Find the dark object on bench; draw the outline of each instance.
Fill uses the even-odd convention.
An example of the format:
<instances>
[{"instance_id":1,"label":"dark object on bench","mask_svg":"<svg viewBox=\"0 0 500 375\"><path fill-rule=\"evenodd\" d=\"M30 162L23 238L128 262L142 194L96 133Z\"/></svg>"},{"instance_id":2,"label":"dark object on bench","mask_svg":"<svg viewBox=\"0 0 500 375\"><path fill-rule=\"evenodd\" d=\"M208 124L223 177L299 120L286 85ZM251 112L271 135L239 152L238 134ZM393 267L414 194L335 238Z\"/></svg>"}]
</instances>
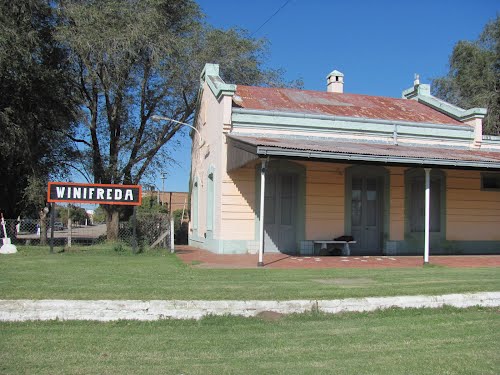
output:
<instances>
[{"instance_id":1,"label":"dark object on bench","mask_svg":"<svg viewBox=\"0 0 500 375\"><path fill-rule=\"evenodd\" d=\"M318 255L321 256L338 256L342 255L342 249L340 249L335 246L330 245L325 248L320 249Z\"/></svg>"},{"instance_id":2,"label":"dark object on bench","mask_svg":"<svg viewBox=\"0 0 500 375\"><path fill-rule=\"evenodd\" d=\"M336 238L333 239L336 241L344 241L349 242L354 241L354 238L351 236L344 235Z\"/></svg>"},{"instance_id":3,"label":"dark object on bench","mask_svg":"<svg viewBox=\"0 0 500 375\"><path fill-rule=\"evenodd\" d=\"M329 246L327 247L328 255L333 256L341 256L342 254L342 249L338 248L335 246Z\"/></svg>"}]
</instances>

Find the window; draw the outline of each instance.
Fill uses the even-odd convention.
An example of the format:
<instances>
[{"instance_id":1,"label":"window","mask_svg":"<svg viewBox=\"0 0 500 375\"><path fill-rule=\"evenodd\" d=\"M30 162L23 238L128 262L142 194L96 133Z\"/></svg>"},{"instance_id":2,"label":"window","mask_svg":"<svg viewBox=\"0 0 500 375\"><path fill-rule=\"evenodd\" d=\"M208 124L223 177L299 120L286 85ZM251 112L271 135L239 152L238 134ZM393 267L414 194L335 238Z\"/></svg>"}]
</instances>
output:
<instances>
[{"instance_id":1,"label":"window","mask_svg":"<svg viewBox=\"0 0 500 375\"><path fill-rule=\"evenodd\" d=\"M415 169L411 174L407 181L409 188L409 202L408 206L409 212L409 228L411 232L425 232L425 175L423 170L419 171ZM432 169L430 183L430 232L441 232L441 219L442 197L444 186L444 181L442 177L442 173Z\"/></svg>"},{"instance_id":2,"label":"window","mask_svg":"<svg viewBox=\"0 0 500 375\"><path fill-rule=\"evenodd\" d=\"M207 230L213 230L214 202L214 173L212 172L208 175L207 188L207 216L206 220L207 224Z\"/></svg>"},{"instance_id":3,"label":"window","mask_svg":"<svg viewBox=\"0 0 500 375\"><path fill-rule=\"evenodd\" d=\"M196 181L193 186L192 195L192 203L191 201L192 207L192 227L193 229L197 229L198 225L198 182Z\"/></svg>"},{"instance_id":4,"label":"window","mask_svg":"<svg viewBox=\"0 0 500 375\"><path fill-rule=\"evenodd\" d=\"M500 173L496 174L494 173L483 173L481 176L481 189L483 190L500 191Z\"/></svg>"}]
</instances>

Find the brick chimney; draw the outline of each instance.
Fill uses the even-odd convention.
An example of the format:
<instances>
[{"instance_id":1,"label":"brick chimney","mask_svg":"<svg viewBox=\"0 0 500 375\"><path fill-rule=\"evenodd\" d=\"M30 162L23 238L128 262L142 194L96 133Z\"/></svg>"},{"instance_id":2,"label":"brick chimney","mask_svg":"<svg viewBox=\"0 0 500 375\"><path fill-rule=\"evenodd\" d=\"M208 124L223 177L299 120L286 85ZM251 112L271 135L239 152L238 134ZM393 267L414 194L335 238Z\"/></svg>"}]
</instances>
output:
<instances>
[{"instance_id":1,"label":"brick chimney","mask_svg":"<svg viewBox=\"0 0 500 375\"><path fill-rule=\"evenodd\" d=\"M343 93L344 78L344 74L336 70L333 70L327 77L327 92L339 93Z\"/></svg>"}]
</instances>

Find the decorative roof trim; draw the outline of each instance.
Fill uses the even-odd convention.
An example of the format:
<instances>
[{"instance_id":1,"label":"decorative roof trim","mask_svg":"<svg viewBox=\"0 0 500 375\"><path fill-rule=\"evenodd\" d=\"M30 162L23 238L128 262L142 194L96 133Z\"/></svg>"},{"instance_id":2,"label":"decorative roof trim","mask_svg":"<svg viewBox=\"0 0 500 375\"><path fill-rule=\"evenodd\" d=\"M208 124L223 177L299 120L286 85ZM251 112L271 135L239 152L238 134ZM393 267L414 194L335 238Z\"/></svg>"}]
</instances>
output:
<instances>
[{"instance_id":1,"label":"decorative roof trim","mask_svg":"<svg viewBox=\"0 0 500 375\"><path fill-rule=\"evenodd\" d=\"M460 130L468 132L473 132L473 128L466 126L462 126L458 124L440 124L417 122L394 120L376 119L344 116L311 114L300 112L295 112L273 111L238 108L233 107L232 112L235 114L262 115L274 117L285 117L303 119L321 120L340 121L345 121L359 123L368 123L388 125L400 125L424 127L437 129L456 130Z\"/></svg>"},{"instance_id":2,"label":"decorative roof trim","mask_svg":"<svg viewBox=\"0 0 500 375\"><path fill-rule=\"evenodd\" d=\"M201 85L205 81L209 87L214 95L218 99L224 95L233 96L236 90L237 86L234 84L228 84L223 81L219 74L219 65L207 63L204 68L200 76Z\"/></svg>"},{"instance_id":3,"label":"decorative roof trim","mask_svg":"<svg viewBox=\"0 0 500 375\"><path fill-rule=\"evenodd\" d=\"M466 110L460 108L452 105L444 101L432 96L420 96L416 99L420 102L430 107L446 114L458 120L463 122L473 118L484 118L487 112L486 108L473 108Z\"/></svg>"},{"instance_id":4,"label":"decorative roof trim","mask_svg":"<svg viewBox=\"0 0 500 375\"><path fill-rule=\"evenodd\" d=\"M430 90L430 84L417 84L412 87L403 91L402 94L402 98L418 100L417 101L451 117L462 122L475 118L484 118L487 113L486 108L473 108L466 110L451 104L431 95Z\"/></svg>"}]
</instances>

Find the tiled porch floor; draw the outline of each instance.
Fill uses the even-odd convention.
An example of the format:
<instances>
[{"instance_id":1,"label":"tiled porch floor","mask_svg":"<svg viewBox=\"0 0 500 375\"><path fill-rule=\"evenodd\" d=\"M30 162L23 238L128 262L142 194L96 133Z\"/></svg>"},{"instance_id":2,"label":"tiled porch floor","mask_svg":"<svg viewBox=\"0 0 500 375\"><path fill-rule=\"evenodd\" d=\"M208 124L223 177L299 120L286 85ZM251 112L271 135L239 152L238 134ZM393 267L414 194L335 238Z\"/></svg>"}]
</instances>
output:
<instances>
[{"instance_id":1,"label":"tiled porch floor","mask_svg":"<svg viewBox=\"0 0 500 375\"><path fill-rule=\"evenodd\" d=\"M264 254L264 268L275 268L279 269L296 268L387 268L418 267L423 265L423 257L419 256L352 256L348 257L338 256L291 256L283 254ZM177 245L176 252L181 260L186 263L201 268L257 268L258 255L247 254L229 255L221 255L192 247ZM500 267L500 255L483 255L477 256L473 255L459 256L434 256L430 255L430 264L452 267Z\"/></svg>"}]
</instances>

